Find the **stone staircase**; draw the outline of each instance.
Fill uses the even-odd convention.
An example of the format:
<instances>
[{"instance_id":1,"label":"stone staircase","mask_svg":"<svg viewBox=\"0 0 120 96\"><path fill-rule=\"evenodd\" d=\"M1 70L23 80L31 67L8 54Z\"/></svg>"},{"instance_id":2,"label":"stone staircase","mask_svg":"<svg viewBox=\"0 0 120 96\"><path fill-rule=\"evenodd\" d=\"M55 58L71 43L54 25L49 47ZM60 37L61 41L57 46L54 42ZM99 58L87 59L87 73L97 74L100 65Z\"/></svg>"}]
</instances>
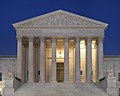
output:
<instances>
[{"instance_id":1,"label":"stone staircase","mask_svg":"<svg viewBox=\"0 0 120 96\"><path fill-rule=\"evenodd\" d=\"M26 83L24 84L19 88L15 91L15 93L10 95L10 94L7 96L109 96L109 95L95 86L94 85L90 85L83 83L79 84L69 83L56 83L58 84L48 83L43 84L37 83Z\"/></svg>"}]
</instances>

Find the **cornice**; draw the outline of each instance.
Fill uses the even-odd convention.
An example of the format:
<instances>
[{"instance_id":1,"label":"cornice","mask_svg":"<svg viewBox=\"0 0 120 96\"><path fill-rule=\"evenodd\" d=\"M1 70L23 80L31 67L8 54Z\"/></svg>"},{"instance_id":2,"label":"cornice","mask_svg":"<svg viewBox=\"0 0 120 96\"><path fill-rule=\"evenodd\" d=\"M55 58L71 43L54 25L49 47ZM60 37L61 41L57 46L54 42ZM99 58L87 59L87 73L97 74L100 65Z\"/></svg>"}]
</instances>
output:
<instances>
[{"instance_id":1,"label":"cornice","mask_svg":"<svg viewBox=\"0 0 120 96\"><path fill-rule=\"evenodd\" d=\"M72 28L45 28L43 29L38 29L40 30L36 29L22 29L15 31L17 32L17 36L24 36L28 37L32 36L33 37L38 36L36 37L40 36L38 37L42 36L45 37L43 36L47 37L56 36L54 37L59 36L63 37L67 36L70 37L68 36L72 37L79 36L85 38L86 37L99 38L97 37L102 38L104 38L104 30L102 29L86 29Z\"/></svg>"},{"instance_id":2,"label":"cornice","mask_svg":"<svg viewBox=\"0 0 120 96\"><path fill-rule=\"evenodd\" d=\"M16 31L25 31L23 30L27 31L31 31L29 30L34 31L48 30L94 30L99 31L100 29L103 33L104 32L104 28L102 27L88 27L90 28L86 27L36 27L38 28L34 27L29 28L27 27L24 27L20 28L16 28Z\"/></svg>"}]
</instances>

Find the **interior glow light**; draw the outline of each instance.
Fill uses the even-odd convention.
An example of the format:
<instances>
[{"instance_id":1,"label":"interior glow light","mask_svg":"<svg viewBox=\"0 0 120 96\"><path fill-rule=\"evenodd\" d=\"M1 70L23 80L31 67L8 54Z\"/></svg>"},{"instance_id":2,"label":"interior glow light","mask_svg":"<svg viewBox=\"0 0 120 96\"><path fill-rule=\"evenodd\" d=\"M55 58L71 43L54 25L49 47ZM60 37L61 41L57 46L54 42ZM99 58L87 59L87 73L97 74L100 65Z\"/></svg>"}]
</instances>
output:
<instances>
[{"instance_id":1,"label":"interior glow light","mask_svg":"<svg viewBox=\"0 0 120 96\"><path fill-rule=\"evenodd\" d=\"M94 44L92 44L92 48L95 48Z\"/></svg>"},{"instance_id":2,"label":"interior glow light","mask_svg":"<svg viewBox=\"0 0 120 96\"><path fill-rule=\"evenodd\" d=\"M63 57L62 56L61 50L59 53L59 58Z\"/></svg>"},{"instance_id":3,"label":"interior glow light","mask_svg":"<svg viewBox=\"0 0 120 96\"><path fill-rule=\"evenodd\" d=\"M80 45L80 48L84 48L84 44L82 42Z\"/></svg>"}]
</instances>

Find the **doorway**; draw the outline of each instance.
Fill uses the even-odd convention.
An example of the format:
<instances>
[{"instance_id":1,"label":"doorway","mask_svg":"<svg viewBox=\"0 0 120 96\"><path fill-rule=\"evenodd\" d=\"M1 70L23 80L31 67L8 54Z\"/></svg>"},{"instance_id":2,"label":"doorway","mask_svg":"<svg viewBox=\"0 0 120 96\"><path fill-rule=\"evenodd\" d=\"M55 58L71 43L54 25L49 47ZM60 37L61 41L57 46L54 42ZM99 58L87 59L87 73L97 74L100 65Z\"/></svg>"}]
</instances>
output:
<instances>
[{"instance_id":1,"label":"doorway","mask_svg":"<svg viewBox=\"0 0 120 96\"><path fill-rule=\"evenodd\" d=\"M56 78L57 76L57 81L58 83L62 83L64 80L64 63L57 63L57 66L56 70L57 74L55 75L57 75Z\"/></svg>"}]
</instances>

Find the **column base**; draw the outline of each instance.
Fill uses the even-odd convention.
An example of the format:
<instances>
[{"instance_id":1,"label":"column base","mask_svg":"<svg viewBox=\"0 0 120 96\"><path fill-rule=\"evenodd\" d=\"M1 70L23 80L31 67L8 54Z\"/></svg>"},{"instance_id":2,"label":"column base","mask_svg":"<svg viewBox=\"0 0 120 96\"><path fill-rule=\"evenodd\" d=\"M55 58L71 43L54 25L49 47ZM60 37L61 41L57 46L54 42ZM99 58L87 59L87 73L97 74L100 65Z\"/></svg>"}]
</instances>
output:
<instances>
[{"instance_id":1,"label":"column base","mask_svg":"<svg viewBox=\"0 0 120 96\"><path fill-rule=\"evenodd\" d=\"M38 82L44 84L46 82L44 81L40 81Z\"/></svg>"},{"instance_id":2,"label":"column base","mask_svg":"<svg viewBox=\"0 0 120 96\"><path fill-rule=\"evenodd\" d=\"M67 83L67 84L71 82L67 81L64 81L63 83Z\"/></svg>"},{"instance_id":3,"label":"column base","mask_svg":"<svg viewBox=\"0 0 120 96\"><path fill-rule=\"evenodd\" d=\"M74 82L78 84L79 83L80 85L81 81L79 80L77 80Z\"/></svg>"},{"instance_id":4,"label":"column base","mask_svg":"<svg viewBox=\"0 0 120 96\"><path fill-rule=\"evenodd\" d=\"M34 81L28 81L28 83L34 83Z\"/></svg>"},{"instance_id":5,"label":"column base","mask_svg":"<svg viewBox=\"0 0 120 96\"><path fill-rule=\"evenodd\" d=\"M87 83L89 84L93 84L93 81L92 80L88 80Z\"/></svg>"},{"instance_id":6,"label":"column base","mask_svg":"<svg viewBox=\"0 0 120 96\"><path fill-rule=\"evenodd\" d=\"M50 81L50 83L56 84L58 82L56 81Z\"/></svg>"}]
</instances>

